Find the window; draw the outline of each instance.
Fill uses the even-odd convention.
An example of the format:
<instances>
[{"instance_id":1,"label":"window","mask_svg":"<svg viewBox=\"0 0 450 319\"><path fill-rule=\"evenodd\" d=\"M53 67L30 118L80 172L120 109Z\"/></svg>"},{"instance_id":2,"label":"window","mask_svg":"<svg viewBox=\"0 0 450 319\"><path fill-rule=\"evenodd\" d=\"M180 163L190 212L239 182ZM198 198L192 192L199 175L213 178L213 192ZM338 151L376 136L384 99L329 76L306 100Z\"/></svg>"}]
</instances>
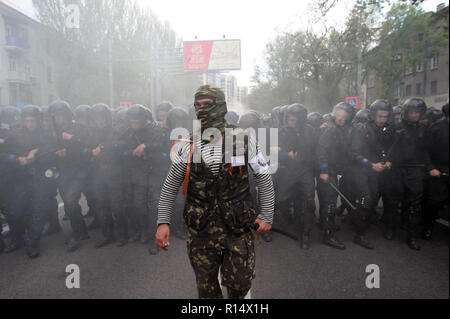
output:
<instances>
[{"instance_id":1,"label":"window","mask_svg":"<svg viewBox=\"0 0 450 319\"><path fill-rule=\"evenodd\" d=\"M416 65L416 72L422 72L423 71L423 67L422 64L418 64L420 65Z\"/></svg>"},{"instance_id":2,"label":"window","mask_svg":"<svg viewBox=\"0 0 450 319\"><path fill-rule=\"evenodd\" d=\"M417 83L416 86L416 95L422 95L422 92L421 83Z\"/></svg>"},{"instance_id":3,"label":"window","mask_svg":"<svg viewBox=\"0 0 450 319\"><path fill-rule=\"evenodd\" d=\"M436 55L432 56L431 60L430 69L433 70L438 69L438 57L439 56Z\"/></svg>"},{"instance_id":4,"label":"window","mask_svg":"<svg viewBox=\"0 0 450 319\"><path fill-rule=\"evenodd\" d=\"M413 72L413 67L408 67L406 70L406 75L412 74Z\"/></svg>"},{"instance_id":5,"label":"window","mask_svg":"<svg viewBox=\"0 0 450 319\"><path fill-rule=\"evenodd\" d=\"M11 72L15 72L16 70L16 60L15 58L9 57L9 71Z\"/></svg>"},{"instance_id":6,"label":"window","mask_svg":"<svg viewBox=\"0 0 450 319\"><path fill-rule=\"evenodd\" d=\"M411 96L411 85L407 85L405 91L406 96Z\"/></svg>"},{"instance_id":7,"label":"window","mask_svg":"<svg viewBox=\"0 0 450 319\"><path fill-rule=\"evenodd\" d=\"M31 72L30 65L29 61L26 61L25 64L25 73L28 75L30 75Z\"/></svg>"},{"instance_id":8,"label":"window","mask_svg":"<svg viewBox=\"0 0 450 319\"><path fill-rule=\"evenodd\" d=\"M52 83L52 71L50 67L47 67L47 75L48 83Z\"/></svg>"},{"instance_id":9,"label":"window","mask_svg":"<svg viewBox=\"0 0 450 319\"><path fill-rule=\"evenodd\" d=\"M437 81L432 81L431 84L430 92L432 95L437 94Z\"/></svg>"}]
</instances>

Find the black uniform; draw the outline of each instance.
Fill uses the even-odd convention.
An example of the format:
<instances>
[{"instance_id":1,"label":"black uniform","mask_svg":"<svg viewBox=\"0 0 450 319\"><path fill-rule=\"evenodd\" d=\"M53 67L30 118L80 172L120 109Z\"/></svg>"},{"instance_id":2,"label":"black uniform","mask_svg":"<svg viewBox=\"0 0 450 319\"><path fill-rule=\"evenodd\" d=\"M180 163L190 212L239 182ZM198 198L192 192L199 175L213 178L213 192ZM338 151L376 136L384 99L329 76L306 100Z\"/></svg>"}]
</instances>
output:
<instances>
[{"instance_id":1,"label":"black uniform","mask_svg":"<svg viewBox=\"0 0 450 319\"><path fill-rule=\"evenodd\" d=\"M395 129L392 146L389 152L387 160L392 163L392 169L386 172L386 177L390 182L385 184L384 191L385 219L387 230L384 237L392 240L395 230L402 220L401 215L404 214L408 233L407 240L408 245L413 249L420 249L417 239L421 214L421 205L423 194L423 173L431 169L431 165L427 148L427 144L425 126L418 122L413 122L408 119L408 113L412 110L417 110L423 113L426 108L422 99L409 99L403 104L402 123Z\"/></svg>"},{"instance_id":2,"label":"black uniform","mask_svg":"<svg viewBox=\"0 0 450 319\"><path fill-rule=\"evenodd\" d=\"M357 203L357 208L354 213L353 220L355 227L356 235L365 248L373 249L373 245L364 237L371 221L374 216L376 209L383 187L385 171L379 173L372 169L372 164L377 163L381 163L385 164L387 159L387 153L392 144L392 130L386 125L382 127L378 127L375 123L375 117L378 110L391 112L391 108L387 101L380 101L378 105L371 104L371 115L368 122L357 125L352 131L351 137L350 156L353 169L349 176L349 180L351 187L356 195Z\"/></svg>"},{"instance_id":3,"label":"black uniform","mask_svg":"<svg viewBox=\"0 0 450 319\"><path fill-rule=\"evenodd\" d=\"M317 148L317 161L319 165L319 174L328 174L330 182L338 186L338 175L348 175L349 152L350 138L350 124L354 115L354 111L352 106L346 103L338 103L333 110L333 116L340 110L344 111L347 117L346 124L342 126L329 123L320 136ZM325 230L324 239L325 243L335 248L345 249L345 245L338 240L334 234L336 229L335 224L335 210L337 198L337 194L328 183L319 178L317 184L317 188L320 204L319 214L320 213L321 224Z\"/></svg>"},{"instance_id":4,"label":"black uniform","mask_svg":"<svg viewBox=\"0 0 450 319\"><path fill-rule=\"evenodd\" d=\"M425 181L425 208L423 212L423 221L425 229L424 228L423 239L430 239L432 235L432 230L435 219L438 217L438 211L444 204L448 202L449 180L449 125L448 116L430 126L427 142L431 163L430 169L436 169L440 171L441 174L440 178L432 177L427 173Z\"/></svg>"},{"instance_id":5,"label":"black uniform","mask_svg":"<svg viewBox=\"0 0 450 319\"><path fill-rule=\"evenodd\" d=\"M73 121L73 115L68 104L63 101L58 101L49 106L49 111L53 117L60 114L64 121L58 124L54 118L53 132L59 149L66 149L66 157L58 158L57 165L59 173L58 184L59 192L64 203L64 210L69 218L72 230L72 234L71 238L68 242L68 251L73 251L77 249L81 240L88 238L87 229L82 214L82 210L79 202L88 174L88 169L91 156L91 151L92 147L88 133L88 128L80 124ZM72 136L70 140L66 140L62 138L63 132Z\"/></svg>"},{"instance_id":6,"label":"black uniform","mask_svg":"<svg viewBox=\"0 0 450 319\"><path fill-rule=\"evenodd\" d=\"M294 214L296 227L302 238L302 248L309 249L309 239L310 233L314 224L315 217L314 160L315 137L314 130L310 125L306 124L307 112L306 108L299 104L292 104L287 111L287 116L291 115L297 117L297 125L295 128L287 127L281 129L279 135L280 150L279 159L280 165L278 178L283 182L278 183L278 190L277 195L278 205L282 213L287 214L289 210L289 201L293 199L294 205ZM293 159L287 154L291 151L294 155Z\"/></svg>"},{"instance_id":7,"label":"black uniform","mask_svg":"<svg viewBox=\"0 0 450 319\"><path fill-rule=\"evenodd\" d=\"M20 246L25 235L26 246L29 257L37 257L39 254L39 243L42 231L45 223L48 218L49 205L56 196L56 184L55 180L52 176L56 168L56 161L54 153L56 150L56 145L51 143L53 139L49 133L42 128L42 117L39 108L35 106L26 106L22 111L22 117L34 117L39 123L36 131L29 131L25 126L12 134L7 141L7 144L10 148L8 157L9 161L8 165L13 169L14 183L11 184L12 190L12 195L6 215L10 230L11 245L8 250L11 251ZM34 157L34 161L24 166L19 166L18 157L27 157L32 150L38 150Z\"/></svg>"},{"instance_id":8,"label":"black uniform","mask_svg":"<svg viewBox=\"0 0 450 319\"><path fill-rule=\"evenodd\" d=\"M124 235L124 231L126 223L126 217L124 209L124 205L125 197L120 186L122 182L122 176L121 163L123 151L123 142L124 132L119 130L114 130L112 126L111 112L108 106L104 104L97 104L92 107L92 113L94 118L105 119L105 127L94 126L93 131L93 145L101 150L99 155L93 157L92 161L93 169L93 189L95 198L97 218L101 226L103 238L96 244L97 249L111 243L114 239L114 232L121 239Z\"/></svg>"}]
</instances>

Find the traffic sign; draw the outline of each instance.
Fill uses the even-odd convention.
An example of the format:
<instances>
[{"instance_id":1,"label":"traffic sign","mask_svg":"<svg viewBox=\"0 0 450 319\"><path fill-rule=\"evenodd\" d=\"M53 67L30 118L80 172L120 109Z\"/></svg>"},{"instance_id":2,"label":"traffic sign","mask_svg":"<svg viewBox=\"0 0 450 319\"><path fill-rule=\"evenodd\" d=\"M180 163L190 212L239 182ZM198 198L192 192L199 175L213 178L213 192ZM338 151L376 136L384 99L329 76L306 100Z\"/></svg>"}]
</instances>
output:
<instances>
[{"instance_id":1,"label":"traffic sign","mask_svg":"<svg viewBox=\"0 0 450 319\"><path fill-rule=\"evenodd\" d=\"M355 108L358 109L358 97L356 96L354 97L347 97L345 98L345 102L351 105Z\"/></svg>"}]
</instances>

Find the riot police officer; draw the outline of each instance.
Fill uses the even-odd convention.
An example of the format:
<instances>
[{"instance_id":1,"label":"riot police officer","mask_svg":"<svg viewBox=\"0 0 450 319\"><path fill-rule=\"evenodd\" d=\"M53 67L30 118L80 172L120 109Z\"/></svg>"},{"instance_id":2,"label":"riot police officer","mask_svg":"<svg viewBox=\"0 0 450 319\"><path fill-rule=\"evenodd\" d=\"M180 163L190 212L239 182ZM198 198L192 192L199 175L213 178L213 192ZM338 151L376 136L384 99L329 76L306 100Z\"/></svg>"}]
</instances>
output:
<instances>
[{"instance_id":1,"label":"riot police officer","mask_svg":"<svg viewBox=\"0 0 450 319\"><path fill-rule=\"evenodd\" d=\"M401 114L402 116L403 107L400 105L396 105L398 106L393 107L392 114L392 120L395 125L399 125L401 123L402 119Z\"/></svg>"},{"instance_id":2,"label":"riot police officer","mask_svg":"<svg viewBox=\"0 0 450 319\"><path fill-rule=\"evenodd\" d=\"M420 245L418 241L418 236L421 214L421 205L423 194L423 182L422 177L425 170L431 173L432 169L426 144L426 135L425 126L419 122L426 110L426 104L422 99L416 98L412 98L407 100L403 103L402 120L399 126L395 129L393 143L387 157L387 162L392 162L392 168L386 172L386 177L389 181L384 187L386 231L384 237L389 240L393 239L397 228L402 220L402 212L405 216L407 232L407 243L410 248L416 250L420 250Z\"/></svg>"},{"instance_id":3,"label":"riot police officer","mask_svg":"<svg viewBox=\"0 0 450 319\"><path fill-rule=\"evenodd\" d=\"M52 115L53 128L53 132L60 149L57 154L58 158L58 170L60 175L58 179L59 192L64 203L64 210L69 218L72 230L72 234L67 244L67 251L72 252L79 248L81 240L89 238L86 226L82 214L82 210L79 203L84 185L88 176L88 167L91 156L90 151L92 147L88 133L88 128L78 122L74 122L74 115L68 103L64 101L57 101L50 105L48 111Z\"/></svg>"},{"instance_id":4,"label":"riot police officer","mask_svg":"<svg viewBox=\"0 0 450 319\"><path fill-rule=\"evenodd\" d=\"M278 186L277 200L279 204L280 210L286 216L289 211L289 201L293 199L294 207L294 220L297 231L300 235L301 239L301 247L304 249L309 249L310 243L310 233L314 224L315 216L315 208L314 157L315 139L314 129L306 123L307 119L307 110L302 104L292 104L286 111L286 126L281 130L279 135L280 151L279 156L280 166L279 177L282 182Z\"/></svg>"},{"instance_id":5,"label":"riot police officer","mask_svg":"<svg viewBox=\"0 0 450 319\"><path fill-rule=\"evenodd\" d=\"M167 101L162 101L164 102L159 103L154 110L153 118L154 118L157 125L160 126L164 126L167 116L168 112L174 107L172 103Z\"/></svg>"},{"instance_id":6,"label":"riot police officer","mask_svg":"<svg viewBox=\"0 0 450 319\"><path fill-rule=\"evenodd\" d=\"M336 187L338 184L338 175L345 175L348 164L348 151L350 136L350 124L354 116L354 110L352 106L346 103L342 102L334 106L332 113L334 121L329 123L324 127L317 146L317 161L319 165L319 176L317 188L320 204L319 212L321 225L325 229L323 240L325 244L338 249L346 249L345 245L334 235L336 230L335 221L337 194L328 183L333 183Z\"/></svg>"},{"instance_id":7,"label":"riot police officer","mask_svg":"<svg viewBox=\"0 0 450 319\"><path fill-rule=\"evenodd\" d=\"M95 198L97 218L100 224L102 232L102 239L94 245L98 248L106 246L114 241L114 228L116 228L116 233L120 236L118 229L123 229L124 218L123 217L123 208L124 194L117 192L115 187L111 187L111 185L116 185L121 183L120 161L124 146L122 140L125 132L115 131L112 125L112 112L107 104L99 103L92 106L91 112L93 123L92 135L94 148L91 151L92 156L93 188ZM120 244L124 243L121 237Z\"/></svg>"},{"instance_id":8,"label":"riot police officer","mask_svg":"<svg viewBox=\"0 0 450 319\"><path fill-rule=\"evenodd\" d=\"M356 113L354 121L355 126L357 126L359 124L363 124L368 122L369 120L369 110L367 109L364 109L360 110Z\"/></svg>"},{"instance_id":9,"label":"riot police officer","mask_svg":"<svg viewBox=\"0 0 450 319\"><path fill-rule=\"evenodd\" d=\"M449 106L448 102L442 107L443 119L437 121L430 126L427 139L428 149L430 156L431 164L429 173L425 181L425 192L423 216L423 221L424 227L422 237L427 240L431 239L433 232L433 228L435 220L438 216L439 209L448 201L449 171Z\"/></svg>"},{"instance_id":10,"label":"riot police officer","mask_svg":"<svg viewBox=\"0 0 450 319\"><path fill-rule=\"evenodd\" d=\"M52 143L53 139L42 127L42 114L39 107L32 105L28 105L23 108L21 113L22 123L22 128L17 130L5 142L10 146L8 158L10 167L14 170L14 182L12 186L12 197L7 210L7 221L10 227L10 236L11 242L5 251L10 252L21 246L25 235L26 252L30 258L38 257L40 253L39 246L40 239L49 209L48 205L56 195L53 178L54 170L56 163L55 153L57 149L56 144Z\"/></svg>"},{"instance_id":11,"label":"riot police officer","mask_svg":"<svg viewBox=\"0 0 450 319\"><path fill-rule=\"evenodd\" d=\"M390 169L391 163L387 162L387 153L392 143L392 136L391 131L388 126L392 108L387 100L376 100L371 104L368 116L368 122L360 124L353 129L351 135L350 158L352 162L353 169L349 176L349 181L354 191L358 200L358 204L353 217L356 235L355 234L354 242L365 248L370 249L374 248L373 244L367 239L366 232L372 219L381 194L381 190L383 186L383 171Z\"/></svg>"},{"instance_id":12,"label":"riot police officer","mask_svg":"<svg viewBox=\"0 0 450 319\"><path fill-rule=\"evenodd\" d=\"M125 152L124 152L130 188L131 217L133 233L130 240L135 241L140 240L142 244L147 244L150 239L150 234L156 230L156 211L149 212L149 178L151 171L152 160L151 162L152 153L155 151L155 129L148 121L148 114L143 106L139 105L133 105L127 112L127 118L129 125L128 134L125 135Z\"/></svg>"}]
</instances>

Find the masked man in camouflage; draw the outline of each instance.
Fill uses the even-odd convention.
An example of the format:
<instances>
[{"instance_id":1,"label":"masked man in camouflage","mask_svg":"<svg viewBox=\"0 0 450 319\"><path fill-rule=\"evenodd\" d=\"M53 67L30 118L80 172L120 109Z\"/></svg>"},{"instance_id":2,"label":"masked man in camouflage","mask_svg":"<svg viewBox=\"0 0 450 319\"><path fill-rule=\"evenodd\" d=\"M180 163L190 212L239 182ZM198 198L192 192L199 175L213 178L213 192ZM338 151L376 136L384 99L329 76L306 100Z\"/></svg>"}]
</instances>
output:
<instances>
[{"instance_id":1,"label":"masked man in camouflage","mask_svg":"<svg viewBox=\"0 0 450 319\"><path fill-rule=\"evenodd\" d=\"M243 299L250 289L252 280L255 276L255 263L254 238L249 225L255 223L259 225L257 232L261 234L270 230L273 219L274 197L273 185L268 166L257 145L255 136L240 128L227 124L225 117L227 110L224 93L217 87L206 85L199 88L195 94L195 112L201 124L201 134L194 134L175 144L172 151L172 166L162 188L158 208L158 227L155 240L160 248L167 250L170 243L170 217L174 202L179 188L184 181L183 193L187 193L183 216L188 229L187 249L188 255L196 277L199 298L223 298L218 278L219 268L222 284L228 288L228 297L232 299ZM253 170L256 185L261 191L259 207L261 211L257 214L252 199L248 177L248 166Z\"/></svg>"}]
</instances>

